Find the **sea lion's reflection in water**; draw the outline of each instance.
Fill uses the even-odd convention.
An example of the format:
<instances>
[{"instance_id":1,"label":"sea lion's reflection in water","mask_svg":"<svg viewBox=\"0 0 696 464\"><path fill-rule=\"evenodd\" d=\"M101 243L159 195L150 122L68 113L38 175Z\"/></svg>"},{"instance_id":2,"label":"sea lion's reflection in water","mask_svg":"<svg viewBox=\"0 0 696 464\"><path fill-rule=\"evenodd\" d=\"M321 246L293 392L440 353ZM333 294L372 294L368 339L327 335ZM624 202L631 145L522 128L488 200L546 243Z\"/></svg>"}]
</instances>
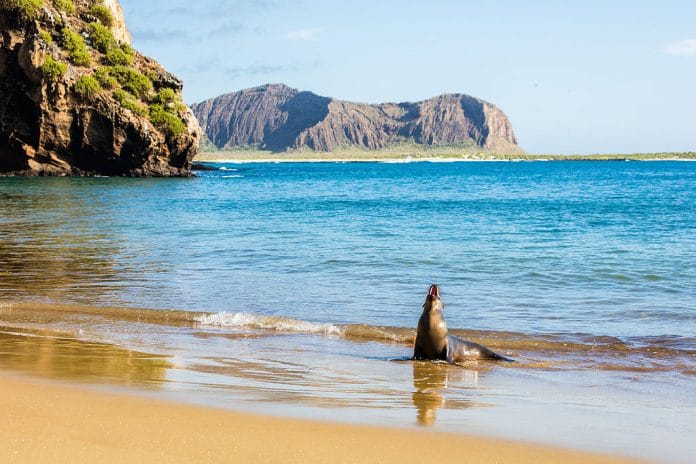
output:
<instances>
[{"instance_id":1,"label":"sea lion's reflection in water","mask_svg":"<svg viewBox=\"0 0 696 464\"><path fill-rule=\"evenodd\" d=\"M446 390L452 386L465 389L469 388L476 389L478 385L479 377L482 371L445 363L425 361L413 361L413 382L415 390L412 395L412 400L417 412L417 420L419 424L424 426L433 425L437 418L437 411L443 408L450 409L465 409L477 406L474 401L463 399L446 398L444 395Z\"/></svg>"}]
</instances>

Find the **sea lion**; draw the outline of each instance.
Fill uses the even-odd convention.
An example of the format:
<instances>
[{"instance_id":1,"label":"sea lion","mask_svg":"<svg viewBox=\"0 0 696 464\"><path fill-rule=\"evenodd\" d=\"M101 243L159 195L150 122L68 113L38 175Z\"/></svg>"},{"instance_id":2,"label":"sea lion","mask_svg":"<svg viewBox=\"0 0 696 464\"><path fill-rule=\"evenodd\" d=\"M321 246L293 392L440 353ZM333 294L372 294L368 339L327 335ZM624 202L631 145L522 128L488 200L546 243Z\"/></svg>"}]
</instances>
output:
<instances>
[{"instance_id":1,"label":"sea lion","mask_svg":"<svg viewBox=\"0 0 696 464\"><path fill-rule=\"evenodd\" d=\"M418 323L413 360L442 360L451 363L481 359L486 360L496 360L511 362L515 362L504 356L500 355L481 345L448 334L447 327L443 315L443 305L437 285L431 285L423 306L423 312Z\"/></svg>"}]
</instances>

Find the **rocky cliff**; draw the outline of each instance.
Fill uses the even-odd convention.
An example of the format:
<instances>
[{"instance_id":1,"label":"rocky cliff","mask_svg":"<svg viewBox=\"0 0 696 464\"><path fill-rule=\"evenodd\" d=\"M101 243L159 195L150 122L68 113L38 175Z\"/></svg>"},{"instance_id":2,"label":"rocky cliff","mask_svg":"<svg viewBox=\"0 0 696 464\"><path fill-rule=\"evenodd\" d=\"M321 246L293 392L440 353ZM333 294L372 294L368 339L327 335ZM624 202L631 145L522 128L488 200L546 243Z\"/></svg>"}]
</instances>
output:
<instances>
[{"instance_id":1,"label":"rocky cliff","mask_svg":"<svg viewBox=\"0 0 696 464\"><path fill-rule=\"evenodd\" d=\"M225 95L191 106L207 137L218 147L255 146L275 152L305 147L326 152L344 146L356 146L367 149L380 149L396 143L407 142L429 145L462 144L476 146L488 150L509 153L520 152L511 124L503 112L490 103L463 94L447 94L417 103L389 103L374 105L341 101L290 88L281 84L270 84Z\"/></svg>"},{"instance_id":2,"label":"rocky cliff","mask_svg":"<svg viewBox=\"0 0 696 464\"><path fill-rule=\"evenodd\" d=\"M181 102L182 82L153 60L133 50L120 6L117 0L0 0L0 174L43 175L89 175L184 176L190 174L191 161L197 150L200 130L192 111Z\"/></svg>"}]
</instances>

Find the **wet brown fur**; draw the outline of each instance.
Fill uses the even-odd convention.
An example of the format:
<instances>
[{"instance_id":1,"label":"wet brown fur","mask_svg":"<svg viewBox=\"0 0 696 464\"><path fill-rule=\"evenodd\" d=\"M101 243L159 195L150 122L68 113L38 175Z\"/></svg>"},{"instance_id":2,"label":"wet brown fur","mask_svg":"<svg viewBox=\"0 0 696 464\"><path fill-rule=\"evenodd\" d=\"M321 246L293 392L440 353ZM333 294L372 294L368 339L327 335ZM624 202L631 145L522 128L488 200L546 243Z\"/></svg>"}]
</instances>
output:
<instances>
[{"instance_id":1,"label":"wet brown fur","mask_svg":"<svg viewBox=\"0 0 696 464\"><path fill-rule=\"evenodd\" d=\"M423 306L423 311L418 323L413 360L440 360L453 363L475 359L513 361L481 345L448 334L447 326L443 314L443 305L437 285L431 285Z\"/></svg>"}]
</instances>

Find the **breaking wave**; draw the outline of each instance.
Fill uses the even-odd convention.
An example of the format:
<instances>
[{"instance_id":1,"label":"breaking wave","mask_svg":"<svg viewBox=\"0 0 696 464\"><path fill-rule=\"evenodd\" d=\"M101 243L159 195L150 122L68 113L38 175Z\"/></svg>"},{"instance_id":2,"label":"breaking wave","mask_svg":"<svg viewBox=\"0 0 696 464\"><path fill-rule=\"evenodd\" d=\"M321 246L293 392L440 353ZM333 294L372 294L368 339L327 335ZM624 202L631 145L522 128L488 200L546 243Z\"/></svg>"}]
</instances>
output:
<instances>
[{"instance_id":1,"label":"breaking wave","mask_svg":"<svg viewBox=\"0 0 696 464\"><path fill-rule=\"evenodd\" d=\"M280 332L292 332L334 335L340 336L343 335L343 330L334 324L317 323L294 319L276 316L266 316L249 313L239 312L221 312L212 314L205 314L197 316L195 320L199 325L208 326L246 328L272 330Z\"/></svg>"},{"instance_id":2,"label":"breaking wave","mask_svg":"<svg viewBox=\"0 0 696 464\"><path fill-rule=\"evenodd\" d=\"M669 336L623 338L572 333L527 333L485 330L468 330L452 328L450 334L485 345L501 354L520 361L516 366L528 368L553 369L587 369L644 372L679 372L691 376L696 375L696 337ZM414 327L379 326L366 324L338 324L243 312L194 312L178 310L163 310L26 303L12 304L2 303L0 307L0 321L7 331L25 326L29 320L32 327L43 326L44 321L50 325L61 320L60 329L70 331L73 322L76 334L81 324L91 320L98 327L108 327L107 321L217 329L223 332L257 331L261 335L291 333L338 337L348 341L399 344L410 349L415 339L416 332Z\"/></svg>"}]
</instances>

